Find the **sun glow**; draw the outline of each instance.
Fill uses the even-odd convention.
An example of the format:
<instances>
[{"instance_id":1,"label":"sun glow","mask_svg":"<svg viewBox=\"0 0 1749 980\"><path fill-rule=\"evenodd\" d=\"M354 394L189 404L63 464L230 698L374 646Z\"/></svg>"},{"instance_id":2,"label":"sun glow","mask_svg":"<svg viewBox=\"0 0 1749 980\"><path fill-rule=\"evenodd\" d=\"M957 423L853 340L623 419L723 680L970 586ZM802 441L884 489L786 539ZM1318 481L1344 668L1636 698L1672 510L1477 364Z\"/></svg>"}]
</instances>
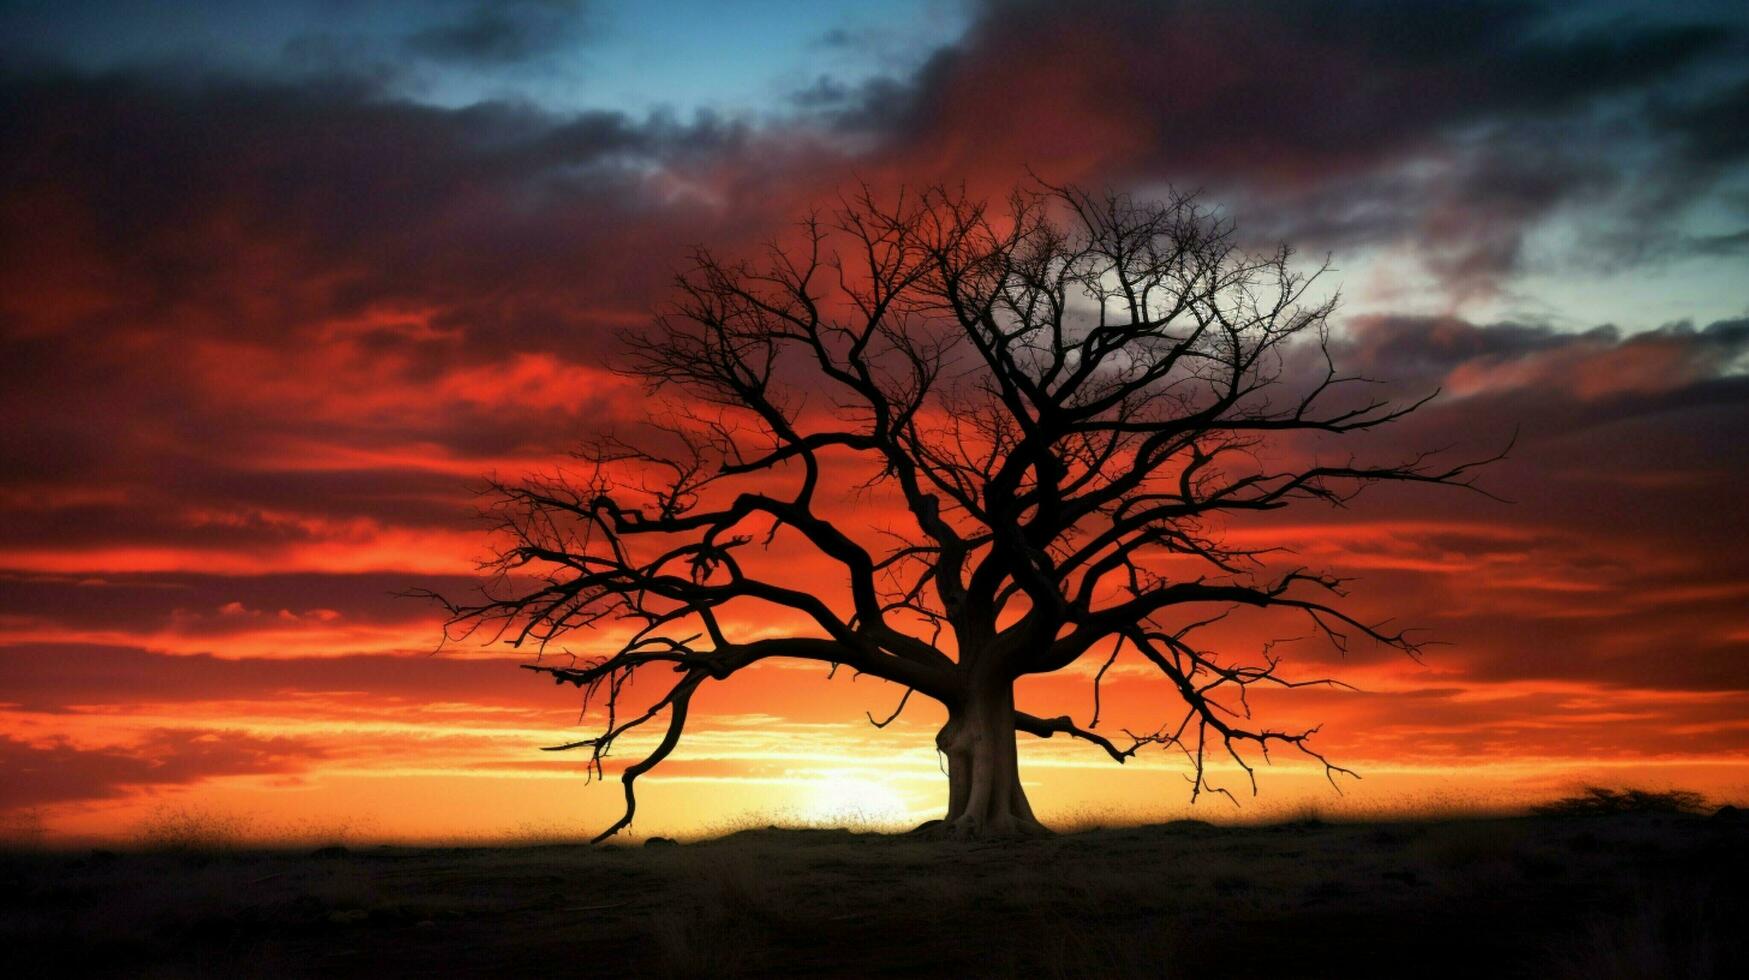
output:
<instances>
[{"instance_id":1,"label":"sun glow","mask_svg":"<svg viewBox=\"0 0 1749 980\"><path fill-rule=\"evenodd\" d=\"M819 825L884 826L904 823L909 816L910 808L902 795L886 783L866 778L832 773L812 782L799 814L806 823Z\"/></svg>"}]
</instances>

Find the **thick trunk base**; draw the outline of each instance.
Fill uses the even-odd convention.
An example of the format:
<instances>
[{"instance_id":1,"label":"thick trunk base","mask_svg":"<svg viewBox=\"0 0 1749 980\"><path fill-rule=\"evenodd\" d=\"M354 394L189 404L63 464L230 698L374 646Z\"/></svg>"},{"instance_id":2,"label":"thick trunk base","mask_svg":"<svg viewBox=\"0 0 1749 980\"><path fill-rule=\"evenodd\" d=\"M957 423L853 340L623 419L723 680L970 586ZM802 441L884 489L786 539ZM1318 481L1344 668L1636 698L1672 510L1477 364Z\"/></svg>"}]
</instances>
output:
<instances>
[{"instance_id":1,"label":"thick trunk base","mask_svg":"<svg viewBox=\"0 0 1749 980\"><path fill-rule=\"evenodd\" d=\"M966 704L951 710L949 720L937 736L937 747L945 759L949 777L949 803L946 817L918 828L919 834L956 839L981 839L1049 836L1050 832L1035 818L1019 778L1012 687L1003 685L969 699Z\"/></svg>"}]
</instances>

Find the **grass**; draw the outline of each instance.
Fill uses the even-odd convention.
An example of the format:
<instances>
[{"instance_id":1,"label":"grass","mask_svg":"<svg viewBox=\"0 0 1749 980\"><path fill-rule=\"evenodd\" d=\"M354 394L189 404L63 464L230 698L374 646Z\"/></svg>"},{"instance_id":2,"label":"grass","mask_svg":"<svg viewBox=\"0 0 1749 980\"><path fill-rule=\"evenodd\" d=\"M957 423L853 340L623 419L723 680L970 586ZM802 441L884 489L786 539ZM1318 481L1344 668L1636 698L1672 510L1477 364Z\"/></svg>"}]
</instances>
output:
<instances>
[{"instance_id":1,"label":"grass","mask_svg":"<svg viewBox=\"0 0 1749 980\"><path fill-rule=\"evenodd\" d=\"M230 823L197 813L154 822L156 849L120 853L17 850L0 858L0 967L7 975L226 976L341 975L799 976L1156 977L1170 976L1695 977L1747 975L1737 924L1749 918L1749 834L1740 821L1657 807L1604 811L1562 809L1512 818L1345 821L1302 818L1268 825L1223 826L1187 821L1148 827L1097 826L1039 841L962 843L846 831L746 828L712 839L668 847L547 845L512 847L237 847Z\"/></svg>"},{"instance_id":2,"label":"grass","mask_svg":"<svg viewBox=\"0 0 1749 980\"><path fill-rule=\"evenodd\" d=\"M184 805L163 805L149 812L135 828L130 850L204 854L208 855L250 849L343 847L357 844L369 838L368 828L349 821L315 822L305 821L265 826L243 814L204 807Z\"/></svg>"},{"instance_id":3,"label":"grass","mask_svg":"<svg viewBox=\"0 0 1749 980\"><path fill-rule=\"evenodd\" d=\"M210 853L240 849L253 839L251 822L241 815L202 808L179 806L164 806L154 810L143 819L135 833L136 847L144 850Z\"/></svg>"}]
</instances>

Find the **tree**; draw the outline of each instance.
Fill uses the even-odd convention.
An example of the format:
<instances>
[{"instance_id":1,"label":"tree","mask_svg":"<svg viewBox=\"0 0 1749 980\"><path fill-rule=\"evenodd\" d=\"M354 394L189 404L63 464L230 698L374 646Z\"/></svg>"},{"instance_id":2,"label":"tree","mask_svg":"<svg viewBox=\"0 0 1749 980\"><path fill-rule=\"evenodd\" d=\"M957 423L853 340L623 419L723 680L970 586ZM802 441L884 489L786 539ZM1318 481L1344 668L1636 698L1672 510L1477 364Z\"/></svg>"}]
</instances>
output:
<instances>
[{"instance_id":1,"label":"tree","mask_svg":"<svg viewBox=\"0 0 1749 980\"><path fill-rule=\"evenodd\" d=\"M1255 785L1254 758L1285 745L1342 774L1298 732L1252 724L1247 689L1336 682L1285 678L1267 648L1254 661L1199 649L1192 634L1236 609L1292 609L1340 648L1354 635L1416 653L1407 635L1342 611L1343 581L1322 572L1269 570L1260 552L1223 544L1217 524L1311 500L1339 504L1380 480L1471 486L1475 462L1444 466L1427 453L1385 464L1318 461L1301 438L1351 435L1399 420L1434 396L1404 403L1370 394L1371 380L1338 374L1328 350L1333 300L1311 296L1322 270L1297 272L1287 246L1258 255L1239 247L1230 224L1187 194L1157 202L1041 184L1011 193L1004 211L941 187L883 204L865 187L831 216L801 221L796 244L769 246L759 262L726 260L702 248L678 281L677 301L647 331L627 336L624 370L670 401L635 438L603 437L580 451L581 471L492 484L492 513L505 545L477 602L444 601L452 638L488 626L493 637L543 652L585 627L619 627L611 654L524 665L583 691L605 718L599 735L554 748L588 750L592 775L622 735L665 715L667 730L649 754L623 768L625 814L596 840L625 828L635 812L634 782L676 748L697 689L773 657L812 661L884 679L905 690L887 725L915 694L940 702L949 717L936 738L951 784L943 830L962 837L1041 832L1018 777L1016 733L1084 739L1121 764L1149 744L1183 751L1191 770L1191 795L1213 790L1204 765L1212 750L1232 757ZM1161 675L1176 707L1160 729L1115 740L1073 720L1017 710L1016 679L1104 656L1093 691L1121 650L1134 651ZM910 519L874 544L835 488L855 466L861 479L900 500ZM781 568L803 552L833 568L848 587L818 591L785 579ZM730 620L757 610L802 623L787 636L747 635ZM637 675L669 672L674 682L641 710L627 709L628 683ZM1272 450L1298 460L1288 466L1262 462Z\"/></svg>"}]
</instances>

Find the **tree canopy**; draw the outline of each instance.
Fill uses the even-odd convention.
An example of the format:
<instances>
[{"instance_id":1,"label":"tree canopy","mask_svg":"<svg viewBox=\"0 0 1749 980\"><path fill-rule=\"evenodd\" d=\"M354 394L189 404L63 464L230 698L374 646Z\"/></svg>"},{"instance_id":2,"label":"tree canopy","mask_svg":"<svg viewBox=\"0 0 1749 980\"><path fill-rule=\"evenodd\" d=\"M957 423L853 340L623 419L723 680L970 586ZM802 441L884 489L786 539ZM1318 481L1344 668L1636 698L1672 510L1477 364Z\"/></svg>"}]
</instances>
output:
<instances>
[{"instance_id":1,"label":"tree canopy","mask_svg":"<svg viewBox=\"0 0 1749 980\"><path fill-rule=\"evenodd\" d=\"M1374 461L1307 445L1384 427L1427 403L1386 398L1372 379L1340 373L1330 353L1334 293L1320 294L1325 267L1301 268L1287 246L1256 253L1241 246L1229 221L1188 193L1155 200L1040 184L1015 190L1000 207L941 186L884 200L865 187L756 257L728 259L701 248L676 282L676 299L649 328L624 336L623 371L647 384L653 407L646 424L592 440L571 470L491 485L491 515L502 546L480 598L444 601L452 637L479 631L543 655L527 668L581 688L603 723L597 735L554 748L586 751L595 774L623 734L663 719L667 729L650 753L624 767L625 814L600 836L619 832L635 814L634 782L675 750L696 690L773 657L812 661L881 678L915 695L946 705L949 720L936 739L951 777L944 831L971 836L1041 831L1019 782L1015 733L1082 738L1121 763L1149 745L1183 752L1193 795L1214 790L1205 763L1220 752L1251 773L1257 757L1286 746L1341 774L1309 741L1315 730L1274 729L1251 718L1248 689L1336 682L1283 676L1275 654L1204 650L1194 634L1238 609L1292 610L1339 648L1358 638L1416 653L1409 634L1343 611L1344 580L1320 569L1273 567L1264 550L1228 544L1221 530L1251 515L1304 503L1344 504L1371 483L1408 482L1472 487L1478 461L1444 462L1431 453ZM1170 691L1158 729L1109 736L1098 729L1098 683L1125 650L1152 666ZM1061 671L1085 657L1100 661L1090 722L1018 710L1012 689L1020 676ZM831 589L800 583L784 569L800 555L834 569ZM645 673L672 677L659 697L630 709L626 685ZM904 519L863 515L854 494L879 490L899 501ZM612 643L587 655L554 656L591 629ZM750 615L794 625L780 636L744 628Z\"/></svg>"}]
</instances>

